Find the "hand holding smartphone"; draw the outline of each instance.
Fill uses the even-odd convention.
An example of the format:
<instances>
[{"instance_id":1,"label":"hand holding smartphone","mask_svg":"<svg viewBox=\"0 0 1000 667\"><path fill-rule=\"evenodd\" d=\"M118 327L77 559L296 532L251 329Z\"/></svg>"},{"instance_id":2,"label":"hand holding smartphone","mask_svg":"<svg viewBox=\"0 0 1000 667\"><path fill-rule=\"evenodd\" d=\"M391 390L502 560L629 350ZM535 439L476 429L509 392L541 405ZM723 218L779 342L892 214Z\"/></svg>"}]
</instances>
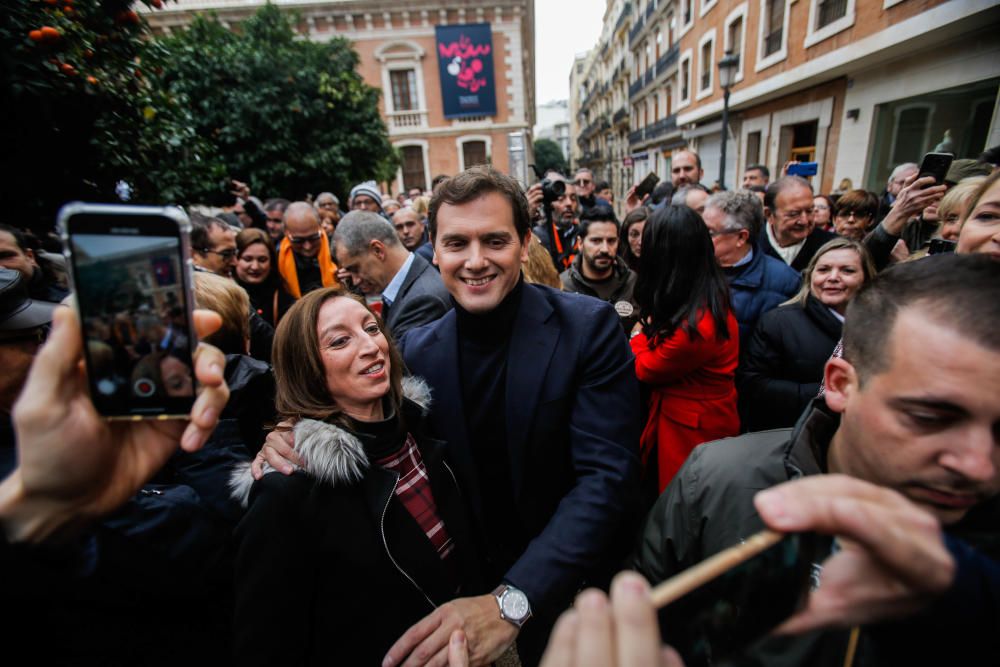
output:
<instances>
[{"instance_id":1,"label":"hand holding smartphone","mask_svg":"<svg viewBox=\"0 0 1000 667\"><path fill-rule=\"evenodd\" d=\"M651 194L660 179L654 172L650 172L636 187L635 192L636 197L637 197L641 203L647 195Z\"/></svg>"},{"instance_id":2,"label":"hand holding smartphone","mask_svg":"<svg viewBox=\"0 0 1000 667\"><path fill-rule=\"evenodd\" d=\"M940 185L944 184L945 178L954 158L953 154L945 153L927 153L922 159L917 179L929 176L934 177L935 181L934 185Z\"/></svg>"},{"instance_id":3,"label":"hand holding smartphone","mask_svg":"<svg viewBox=\"0 0 1000 667\"><path fill-rule=\"evenodd\" d=\"M192 324L193 286L188 217L178 208L70 203L60 211L59 221L82 326L89 389L94 405L102 416L113 419L162 419L188 416L196 396L193 354L198 340Z\"/></svg>"}]
</instances>

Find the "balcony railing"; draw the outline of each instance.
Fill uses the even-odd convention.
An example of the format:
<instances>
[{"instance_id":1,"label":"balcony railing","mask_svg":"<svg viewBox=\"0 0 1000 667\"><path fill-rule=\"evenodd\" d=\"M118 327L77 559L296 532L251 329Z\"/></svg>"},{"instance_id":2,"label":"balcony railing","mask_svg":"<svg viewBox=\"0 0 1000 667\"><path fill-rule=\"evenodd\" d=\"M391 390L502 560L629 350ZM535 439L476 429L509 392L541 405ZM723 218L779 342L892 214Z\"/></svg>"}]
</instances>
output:
<instances>
[{"instance_id":1,"label":"balcony railing","mask_svg":"<svg viewBox=\"0 0 1000 667\"><path fill-rule=\"evenodd\" d=\"M629 98L636 96L643 86L642 78L638 78L629 85Z\"/></svg>"},{"instance_id":2,"label":"balcony railing","mask_svg":"<svg viewBox=\"0 0 1000 667\"><path fill-rule=\"evenodd\" d=\"M616 111L613 117L613 123L616 125L623 121L627 119L629 115L629 111L626 107L622 107Z\"/></svg>"},{"instance_id":3,"label":"balcony railing","mask_svg":"<svg viewBox=\"0 0 1000 667\"><path fill-rule=\"evenodd\" d=\"M644 140L645 133L645 129L639 129L629 133L628 140L630 145L634 144L638 144Z\"/></svg>"},{"instance_id":4,"label":"balcony railing","mask_svg":"<svg viewBox=\"0 0 1000 667\"><path fill-rule=\"evenodd\" d=\"M674 131L677 129L676 115L674 114L662 119L645 128L645 139L654 139Z\"/></svg>"},{"instance_id":5,"label":"balcony railing","mask_svg":"<svg viewBox=\"0 0 1000 667\"><path fill-rule=\"evenodd\" d=\"M619 15L615 25L615 33L621 28L627 17L631 14L632 8L631 2L626 2L623 7L621 12Z\"/></svg>"},{"instance_id":6,"label":"balcony railing","mask_svg":"<svg viewBox=\"0 0 1000 667\"><path fill-rule=\"evenodd\" d=\"M425 110L414 110L412 111L397 111L387 113L390 131L405 131L411 129L423 128L427 127L427 122L428 112Z\"/></svg>"},{"instance_id":7,"label":"balcony railing","mask_svg":"<svg viewBox=\"0 0 1000 667\"><path fill-rule=\"evenodd\" d=\"M643 77L643 87L648 86L652 81L654 77L654 69L648 69L645 73Z\"/></svg>"},{"instance_id":8,"label":"balcony railing","mask_svg":"<svg viewBox=\"0 0 1000 667\"><path fill-rule=\"evenodd\" d=\"M629 46L631 47L635 41L637 37L642 30L645 24L645 16L639 16L635 23L629 31Z\"/></svg>"},{"instance_id":9,"label":"balcony railing","mask_svg":"<svg viewBox=\"0 0 1000 667\"><path fill-rule=\"evenodd\" d=\"M655 0L651 0L647 5L645 12L645 18L647 21L655 11L657 7Z\"/></svg>"},{"instance_id":10,"label":"balcony railing","mask_svg":"<svg viewBox=\"0 0 1000 667\"><path fill-rule=\"evenodd\" d=\"M673 44L656 62L656 75L659 76L676 63L679 53L679 48L678 44Z\"/></svg>"}]
</instances>

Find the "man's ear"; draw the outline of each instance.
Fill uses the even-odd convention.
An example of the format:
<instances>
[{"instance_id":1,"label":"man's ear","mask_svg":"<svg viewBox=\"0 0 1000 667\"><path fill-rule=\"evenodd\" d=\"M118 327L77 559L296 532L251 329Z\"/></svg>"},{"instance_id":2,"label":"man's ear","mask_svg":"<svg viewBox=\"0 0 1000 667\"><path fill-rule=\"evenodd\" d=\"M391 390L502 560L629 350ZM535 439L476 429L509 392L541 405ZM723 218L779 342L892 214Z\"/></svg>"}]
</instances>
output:
<instances>
[{"instance_id":1,"label":"man's ear","mask_svg":"<svg viewBox=\"0 0 1000 667\"><path fill-rule=\"evenodd\" d=\"M369 246L369 250L375 257L381 261L385 259L386 255L386 249L384 244L380 241L376 239L371 239Z\"/></svg>"},{"instance_id":2,"label":"man's ear","mask_svg":"<svg viewBox=\"0 0 1000 667\"><path fill-rule=\"evenodd\" d=\"M520 260L522 264L527 261L529 253L529 245L531 241L532 237L532 233L529 228L524 235L521 240L521 244L522 246Z\"/></svg>"},{"instance_id":3,"label":"man's ear","mask_svg":"<svg viewBox=\"0 0 1000 667\"><path fill-rule=\"evenodd\" d=\"M25 248L24 253L27 258L32 265L37 268L39 266L34 251L30 248Z\"/></svg>"},{"instance_id":4,"label":"man's ear","mask_svg":"<svg viewBox=\"0 0 1000 667\"><path fill-rule=\"evenodd\" d=\"M826 363L824 372L825 394L826 403L831 410L837 413L843 413L852 394L859 390L859 379L856 370L852 364L843 358L831 358Z\"/></svg>"}]
</instances>

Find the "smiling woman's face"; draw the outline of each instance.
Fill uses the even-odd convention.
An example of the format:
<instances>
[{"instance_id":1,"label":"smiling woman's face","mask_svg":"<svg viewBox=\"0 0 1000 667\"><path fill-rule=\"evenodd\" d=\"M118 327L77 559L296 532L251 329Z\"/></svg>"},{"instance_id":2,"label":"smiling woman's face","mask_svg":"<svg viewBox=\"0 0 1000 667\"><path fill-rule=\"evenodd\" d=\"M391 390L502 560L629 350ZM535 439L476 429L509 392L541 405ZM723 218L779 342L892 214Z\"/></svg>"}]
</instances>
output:
<instances>
[{"instance_id":1,"label":"smiling woman's face","mask_svg":"<svg viewBox=\"0 0 1000 667\"><path fill-rule=\"evenodd\" d=\"M981 196L974 209L963 222L959 236L956 252L963 253L979 253L986 254L995 259L1000 259L1000 181L997 181Z\"/></svg>"},{"instance_id":2,"label":"smiling woman's face","mask_svg":"<svg viewBox=\"0 0 1000 667\"><path fill-rule=\"evenodd\" d=\"M373 421L383 419L382 399L389 392L391 364L388 343L374 315L358 302L348 297L335 297L324 303L319 312L316 326L328 389L332 398L346 415L361 421Z\"/></svg>"}]
</instances>

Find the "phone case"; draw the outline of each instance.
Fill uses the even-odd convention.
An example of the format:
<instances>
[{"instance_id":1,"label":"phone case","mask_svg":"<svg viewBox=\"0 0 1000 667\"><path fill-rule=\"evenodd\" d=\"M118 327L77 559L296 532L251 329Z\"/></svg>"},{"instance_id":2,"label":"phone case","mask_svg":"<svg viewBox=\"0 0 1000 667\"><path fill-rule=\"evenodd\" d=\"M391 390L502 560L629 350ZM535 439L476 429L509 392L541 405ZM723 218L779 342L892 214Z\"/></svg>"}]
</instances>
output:
<instances>
[{"instance_id":1,"label":"phone case","mask_svg":"<svg viewBox=\"0 0 1000 667\"><path fill-rule=\"evenodd\" d=\"M61 208L57 216L57 231L63 243L64 253L68 266L67 277L72 294L74 307L82 323L82 315L78 298L78 288L74 269L71 236L69 228L71 219L78 215L127 216L153 215L169 219L177 224L180 241L180 261L182 276L179 284L184 293L187 320L189 324L188 338L192 360L198 343L193 326L194 295L193 262L190 245L191 222L181 208L75 202L69 202ZM106 420L114 421L164 420L169 419L188 418L188 413L172 414L164 414L150 415L102 415ZM197 391L197 380L192 366L192 374ZM198 397L196 392L191 404ZM81 325L81 334L85 334Z\"/></svg>"}]
</instances>

